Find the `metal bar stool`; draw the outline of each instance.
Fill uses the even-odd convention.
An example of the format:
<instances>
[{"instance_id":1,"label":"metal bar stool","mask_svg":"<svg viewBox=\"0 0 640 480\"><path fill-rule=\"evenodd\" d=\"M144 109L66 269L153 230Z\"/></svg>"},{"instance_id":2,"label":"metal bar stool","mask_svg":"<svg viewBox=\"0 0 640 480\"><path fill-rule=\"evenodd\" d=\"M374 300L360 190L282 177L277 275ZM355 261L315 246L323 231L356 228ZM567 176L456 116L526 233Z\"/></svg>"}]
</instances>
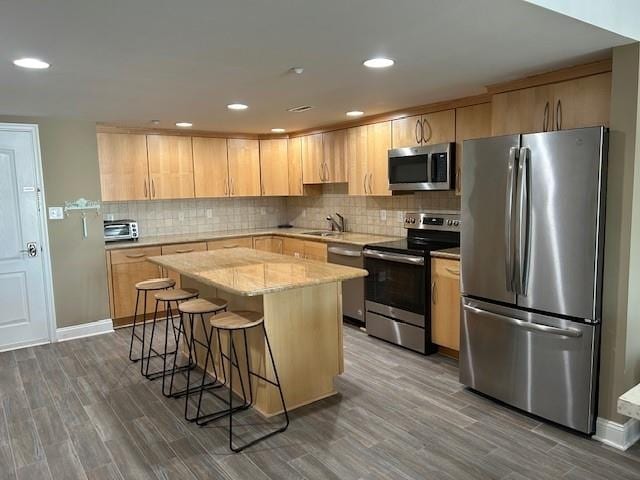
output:
<instances>
[{"instance_id":1,"label":"metal bar stool","mask_svg":"<svg viewBox=\"0 0 640 480\"><path fill-rule=\"evenodd\" d=\"M225 359L229 362L229 380L227 408L207 415L200 415L201 402L204 389L200 389L197 417L197 424L202 426L224 416L229 415L229 448L234 452L239 452L263 440L285 431L288 427L290 422L273 354L264 323L264 318L262 313L251 311L232 311L219 314L210 319L211 330L208 336L210 341L213 336L213 330L217 330L219 351L223 368ZM285 421L284 425L241 446L234 446L233 437L233 416L237 411L245 409L253 405L254 400L251 376L259 378L277 388L282 404ZM261 327L272 365L275 381L267 378L251 370L247 337L247 329ZM249 397L247 398L240 368L233 333L237 331L242 331L243 335L248 382ZM233 407L233 367L237 368L244 402L238 407ZM226 331L228 335L227 354L222 352L220 337L220 331ZM210 358L211 345L206 358ZM232 358L232 354L235 359L235 364Z\"/></svg>"},{"instance_id":2,"label":"metal bar stool","mask_svg":"<svg viewBox=\"0 0 640 480\"><path fill-rule=\"evenodd\" d=\"M226 311L228 304L226 300L219 298L206 299L198 298L178 304L178 309L180 313L180 322L181 328L177 331L180 336L180 329L184 334L188 350L188 365L194 364L198 364L196 345L199 345L208 350L210 342L210 335L206 326L204 315L215 315L221 312ZM174 355L174 363L171 374L170 389L169 387L170 396L177 398L184 396L185 400L184 416L187 421L195 421L197 418L189 415L189 399L191 394L200 392L206 389L217 388L221 385L217 377L217 373L214 369L214 380L206 384L206 365L202 375L202 381L192 385L191 380L191 368L186 368L186 384L185 388L177 392L173 392L173 386L175 374L177 371L176 365L177 359L177 348ZM196 338L195 333L196 322L195 317L199 315L202 330L206 338L204 342ZM188 333L185 327L184 320L184 314L188 315Z\"/></svg>"},{"instance_id":3,"label":"metal bar stool","mask_svg":"<svg viewBox=\"0 0 640 480\"><path fill-rule=\"evenodd\" d=\"M155 294L156 304L155 312L159 309L158 304L163 303L166 311L165 324L164 348L161 352L163 363L162 369L149 373L151 354L155 337L157 323L160 320L154 315L144 375L147 379L152 380L162 377L162 391L165 392L165 379L166 375L174 370L167 370L167 356L175 354L175 350L168 353L169 331L169 324L171 321L171 332L174 338L175 345L175 349L179 349L179 339L178 334L180 326L177 329L174 322L173 314L178 312L179 303L193 299L198 297L199 293L197 289L188 288L182 289L174 289L176 288L158 292ZM182 366L175 371L180 371L189 368L193 368L195 364ZM175 310L172 310L172 303L175 303Z\"/></svg>"},{"instance_id":4,"label":"metal bar stool","mask_svg":"<svg viewBox=\"0 0 640 480\"><path fill-rule=\"evenodd\" d=\"M132 362L136 362L142 360L144 356L145 349L147 305L147 294L151 291L159 291L175 287L175 280L168 278L154 278L140 282L138 282L135 286L137 292L136 297L136 303L134 312L133 325L131 333L129 358ZM142 324L143 332L141 337L136 331L139 305L142 295L144 304L142 315ZM139 357L134 358L133 353L133 349L134 339L137 339L141 345L141 352ZM156 310L154 314L154 319L157 315L157 302L156 304ZM141 374L143 371L143 362L141 362ZM154 355L159 353L154 350Z\"/></svg>"}]
</instances>

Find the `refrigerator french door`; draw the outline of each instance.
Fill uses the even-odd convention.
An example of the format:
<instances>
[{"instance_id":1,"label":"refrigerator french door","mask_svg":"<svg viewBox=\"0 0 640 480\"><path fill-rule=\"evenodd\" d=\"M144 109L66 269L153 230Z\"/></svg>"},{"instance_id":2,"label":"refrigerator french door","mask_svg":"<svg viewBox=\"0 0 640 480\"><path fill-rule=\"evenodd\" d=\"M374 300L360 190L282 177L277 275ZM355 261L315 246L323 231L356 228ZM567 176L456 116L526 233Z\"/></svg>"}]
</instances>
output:
<instances>
[{"instance_id":1,"label":"refrigerator french door","mask_svg":"<svg viewBox=\"0 0 640 480\"><path fill-rule=\"evenodd\" d=\"M600 329L604 204L607 136L605 128L596 127L565 131L507 136L467 141L464 146L461 251L463 309L461 334L460 379L463 384L529 412L586 433L594 432Z\"/></svg>"}]
</instances>

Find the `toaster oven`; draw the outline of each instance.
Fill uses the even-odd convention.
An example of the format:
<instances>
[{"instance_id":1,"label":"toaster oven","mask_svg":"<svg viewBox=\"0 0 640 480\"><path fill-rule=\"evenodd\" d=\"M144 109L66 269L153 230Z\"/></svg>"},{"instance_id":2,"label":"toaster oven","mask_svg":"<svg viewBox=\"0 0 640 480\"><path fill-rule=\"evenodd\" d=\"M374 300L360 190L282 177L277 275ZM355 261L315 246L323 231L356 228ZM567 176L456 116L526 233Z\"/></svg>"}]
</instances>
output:
<instances>
[{"instance_id":1,"label":"toaster oven","mask_svg":"<svg viewBox=\"0 0 640 480\"><path fill-rule=\"evenodd\" d=\"M129 240L137 240L139 236L138 227L138 223L132 220L116 220L112 221L104 221L104 238L105 242Z\"/></svg>"}]
</instances>

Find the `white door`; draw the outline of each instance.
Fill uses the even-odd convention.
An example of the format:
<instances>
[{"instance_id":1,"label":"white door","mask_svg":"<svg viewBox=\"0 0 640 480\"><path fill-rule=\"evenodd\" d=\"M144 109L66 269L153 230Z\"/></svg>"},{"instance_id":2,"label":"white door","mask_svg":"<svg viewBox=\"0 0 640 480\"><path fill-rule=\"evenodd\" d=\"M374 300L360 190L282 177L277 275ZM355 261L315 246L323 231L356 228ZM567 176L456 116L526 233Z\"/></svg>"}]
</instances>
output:
<instances>
[{"instance_id":1,"label":"white door","mask_svg":"<svg viewBox=\"0 0 640 480\"><path fill-rule=\"evenodd\" d=\"M50 341L49 322L45 276L45 259L43 253L41 213L39 209L39 185L40 169L35 128L30 126L0 125L0 351Z\"/></svg>"}]
</instances>

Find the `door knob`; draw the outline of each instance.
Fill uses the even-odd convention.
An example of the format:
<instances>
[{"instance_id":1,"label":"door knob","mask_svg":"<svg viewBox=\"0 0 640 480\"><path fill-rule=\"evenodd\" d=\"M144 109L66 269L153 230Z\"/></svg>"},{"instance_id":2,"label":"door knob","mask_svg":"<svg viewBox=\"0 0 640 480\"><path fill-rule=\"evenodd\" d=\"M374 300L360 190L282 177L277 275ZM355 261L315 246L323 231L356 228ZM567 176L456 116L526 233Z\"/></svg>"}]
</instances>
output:
<instances>
[{"instance_id":1,"label":"door knob","mask_svg":"<svg viewBox=\"0 0 640 480\"><path fill-rule=\"evenodd\" d=\"M26 245L27 248L23 250L20 250L20 253L25 253L30 257L36 257L37 255L37 247L36 242L28 242Z\"/></svg>"}]
</instances>

